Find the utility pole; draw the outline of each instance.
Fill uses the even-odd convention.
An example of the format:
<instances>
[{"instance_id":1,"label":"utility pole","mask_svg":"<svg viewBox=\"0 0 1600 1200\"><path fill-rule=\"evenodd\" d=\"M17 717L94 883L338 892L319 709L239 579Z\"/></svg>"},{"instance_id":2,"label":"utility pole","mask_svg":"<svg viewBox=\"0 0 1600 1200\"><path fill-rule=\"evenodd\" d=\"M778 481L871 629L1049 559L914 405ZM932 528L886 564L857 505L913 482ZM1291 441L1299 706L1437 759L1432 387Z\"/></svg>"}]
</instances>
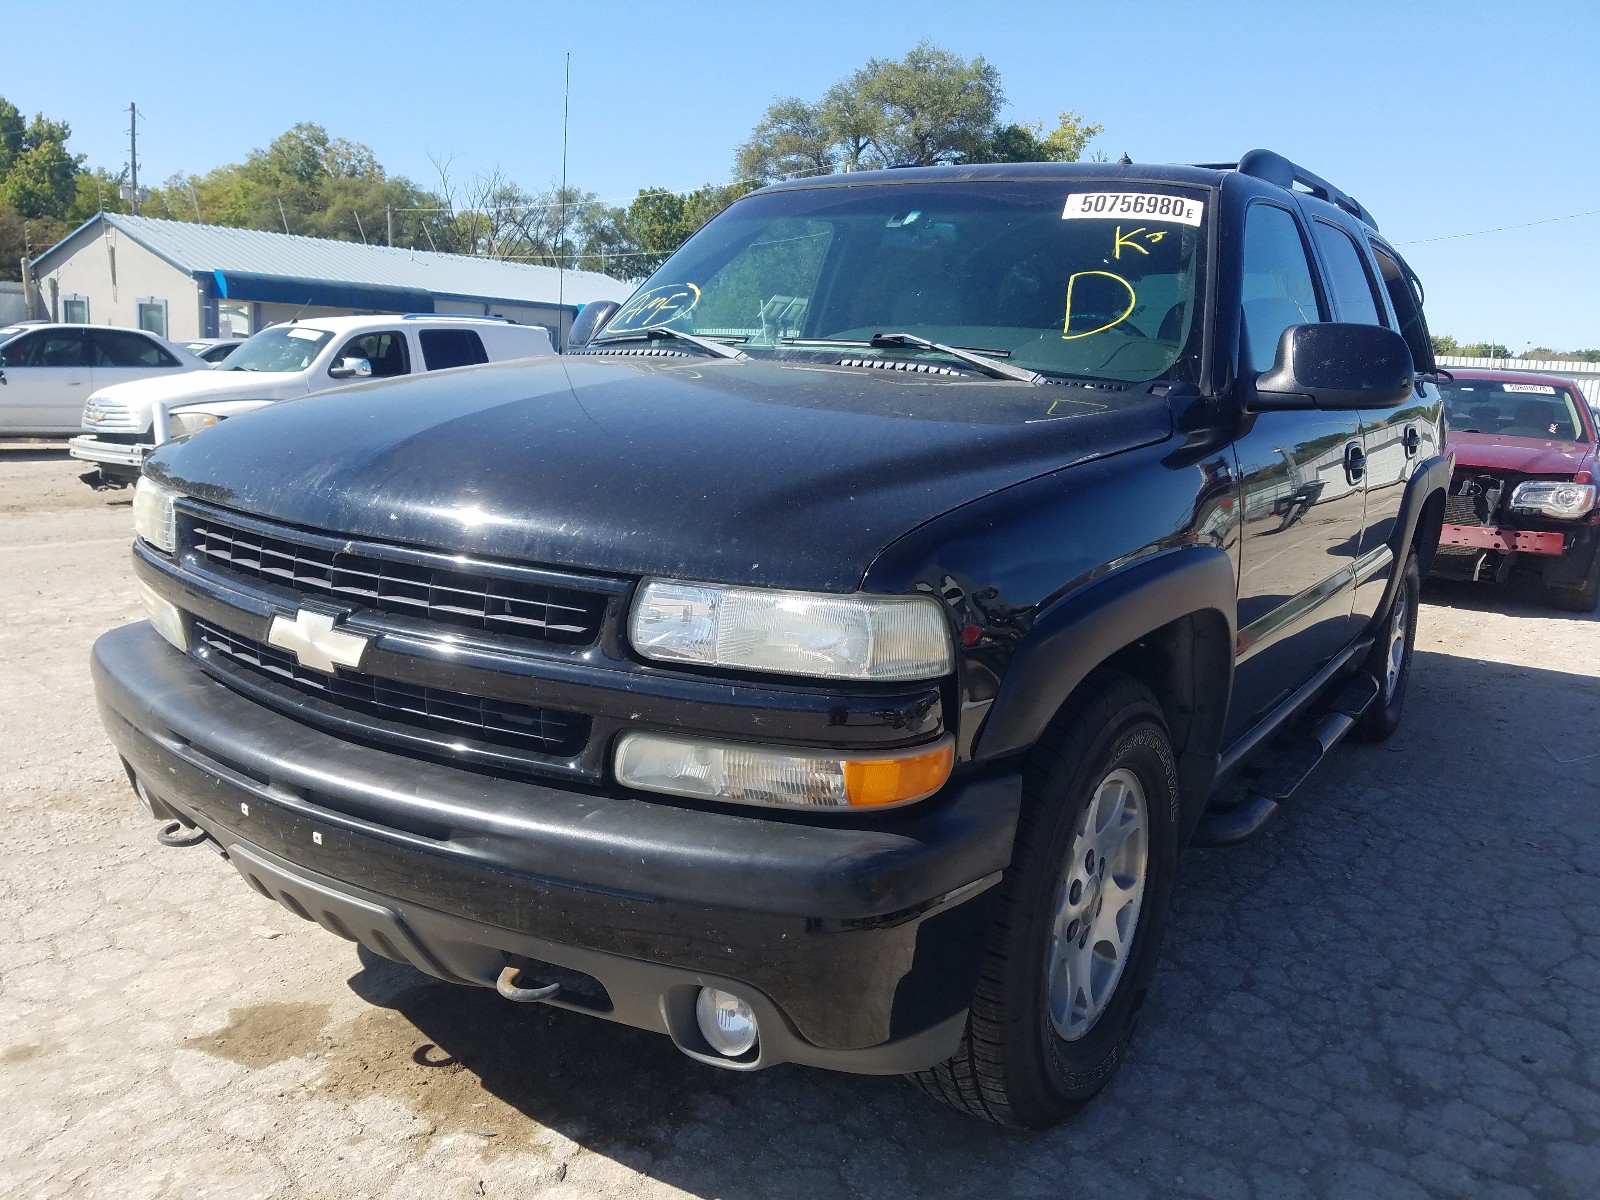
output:
<instances>
[{"instance_id":1,"label":"utility pole","mask_svg":"<svg viewBox=\"0 0 1600 1200\"><path fill-rule=\"evenodd\" d=\"M137 155L137 109L135 103L130 103L128 109L130 116L130 153L127 173L129 181L120 187L120 195L129 202L130 210L135 216L139 213L141 203L148 198L148 194L140 190L138 183L139 161Z\"/></svg>"},{"instance_id":2,"label":"utility pole","mask_svg":"<svg viewBox=\"0 0 1600 1200\"><path fill-rule=\"evenodd\" d=\"M138 179L137 134L137 111L135 103L130 102L129 108L130 118L130 182L132 194L130 198L131 211L136 216L139 212L140 201Z\"/></svg>"},{"instance_id":3,"label":"utility pole","mask_svg":"<svg viewBox=\"0 0 1600 1200\"><path fill-rule=\"evenodd\" d=\"M392 203L386 204L386 225L387 229L386 238L386 244L391 247L393 246L393 238L394 234L393 225L393 219L394 211Z\"/></svg>"}]
</instances>

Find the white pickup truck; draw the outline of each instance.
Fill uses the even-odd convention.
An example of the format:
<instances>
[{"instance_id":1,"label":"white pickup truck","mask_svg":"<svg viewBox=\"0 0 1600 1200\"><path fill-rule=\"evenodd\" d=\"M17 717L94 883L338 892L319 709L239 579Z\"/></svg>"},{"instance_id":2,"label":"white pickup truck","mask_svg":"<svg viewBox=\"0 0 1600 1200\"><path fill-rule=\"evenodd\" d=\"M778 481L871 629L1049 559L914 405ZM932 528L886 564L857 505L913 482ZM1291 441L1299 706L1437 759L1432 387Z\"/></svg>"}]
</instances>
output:
<instances>
[{"instance_id":1,"label":"white pickup truck","mask_svg":"<svg viewBox=\"0 0 1600 1200\"><path fill-rule=\"evenodd\" d=\"M502 319L414 314L312 318L269 327L244 341L226 360L212 369L113 385L93 392L84 408L81 434L68 442L71 456L97 467L82 478L95 487L121 487L138 479L145 456L162 441L277 402L325 391L359 379L393 376L553 354L550 332L541 326L519 325Z\"/></svg>"}]
</instances>

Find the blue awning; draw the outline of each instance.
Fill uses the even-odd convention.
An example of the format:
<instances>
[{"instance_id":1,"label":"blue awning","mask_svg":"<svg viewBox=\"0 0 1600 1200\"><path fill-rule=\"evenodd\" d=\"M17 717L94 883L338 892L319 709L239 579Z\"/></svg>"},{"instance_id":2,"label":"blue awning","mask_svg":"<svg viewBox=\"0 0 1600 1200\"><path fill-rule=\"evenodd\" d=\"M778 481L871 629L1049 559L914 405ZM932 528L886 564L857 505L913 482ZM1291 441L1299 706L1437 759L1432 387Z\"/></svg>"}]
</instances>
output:
<instances>
[{"instance_id":1,"label":"blue awning","mask_svg":"<svg viewBox=\"0 0 1600 1200\"><path fill-rule=\"evenodd\" d=\"M221 299L302 305L316 307L431 313L435 311L433 294L429 291L396 287L216 270L210 273L216 296Z\"/></svg>"}]
</instances>

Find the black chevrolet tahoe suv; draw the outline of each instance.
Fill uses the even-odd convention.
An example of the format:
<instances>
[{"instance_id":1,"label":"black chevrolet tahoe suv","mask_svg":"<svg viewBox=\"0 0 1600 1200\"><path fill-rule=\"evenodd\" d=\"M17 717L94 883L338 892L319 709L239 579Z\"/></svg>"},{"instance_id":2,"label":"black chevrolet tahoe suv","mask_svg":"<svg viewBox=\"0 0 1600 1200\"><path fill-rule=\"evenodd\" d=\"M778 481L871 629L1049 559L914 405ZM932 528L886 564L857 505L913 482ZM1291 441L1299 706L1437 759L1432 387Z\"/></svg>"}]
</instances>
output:
<instances>
[{"instance_id":1,"label":"black chevrolet tahoe suv","mask_svg":"<svg viewBox=\"0 0 1600 1200\"><path fill-rule=\"evenodd\" d=\"M887 170L784 183L742 198L695 235L622 305L587 309L567 355L379 382L275 406L161 447L136 494L135 571L150 619L103 635L92 663L103 721L165 843L211 843L256 890L372 951L449 980L665 1033L689 1057L738 1071L791 1062L847 1071L912 1074L932 1093L982 1118L1031 1128L1053 1123L1100 1089L1121 1061L1154 970L1181 851L1248 836L1346 732L1378 740L1395 730L1406 691L1420 584L1436 546L1450 468L1419 285L1359 203L1276 153L1256 151L1229 165L1037 164Z\"/></svg>"}]
</instances>

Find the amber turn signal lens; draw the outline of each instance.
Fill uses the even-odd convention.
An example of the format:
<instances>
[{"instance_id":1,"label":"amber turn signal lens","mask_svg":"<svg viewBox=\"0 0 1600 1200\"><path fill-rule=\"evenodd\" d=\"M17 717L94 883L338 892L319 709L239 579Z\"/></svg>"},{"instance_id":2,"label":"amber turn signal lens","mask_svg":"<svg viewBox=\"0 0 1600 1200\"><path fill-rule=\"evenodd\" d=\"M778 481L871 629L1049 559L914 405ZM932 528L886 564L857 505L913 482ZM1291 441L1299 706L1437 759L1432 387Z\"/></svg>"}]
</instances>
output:
<instances>
[{"instance_id":1,"label":"amber turn signal lens","mask_svg":"<svg viewBox=\"0 0 1600 1200\"><path fill-rule=\"evenodd\" d=\"M924 798L936 792L948 780L953 764L953 743L947 741L929 751L911 756L877 760L846 760L843 765L848 803L853 807L873 807L903 803Z\"/></svg>"}]
</instances>

